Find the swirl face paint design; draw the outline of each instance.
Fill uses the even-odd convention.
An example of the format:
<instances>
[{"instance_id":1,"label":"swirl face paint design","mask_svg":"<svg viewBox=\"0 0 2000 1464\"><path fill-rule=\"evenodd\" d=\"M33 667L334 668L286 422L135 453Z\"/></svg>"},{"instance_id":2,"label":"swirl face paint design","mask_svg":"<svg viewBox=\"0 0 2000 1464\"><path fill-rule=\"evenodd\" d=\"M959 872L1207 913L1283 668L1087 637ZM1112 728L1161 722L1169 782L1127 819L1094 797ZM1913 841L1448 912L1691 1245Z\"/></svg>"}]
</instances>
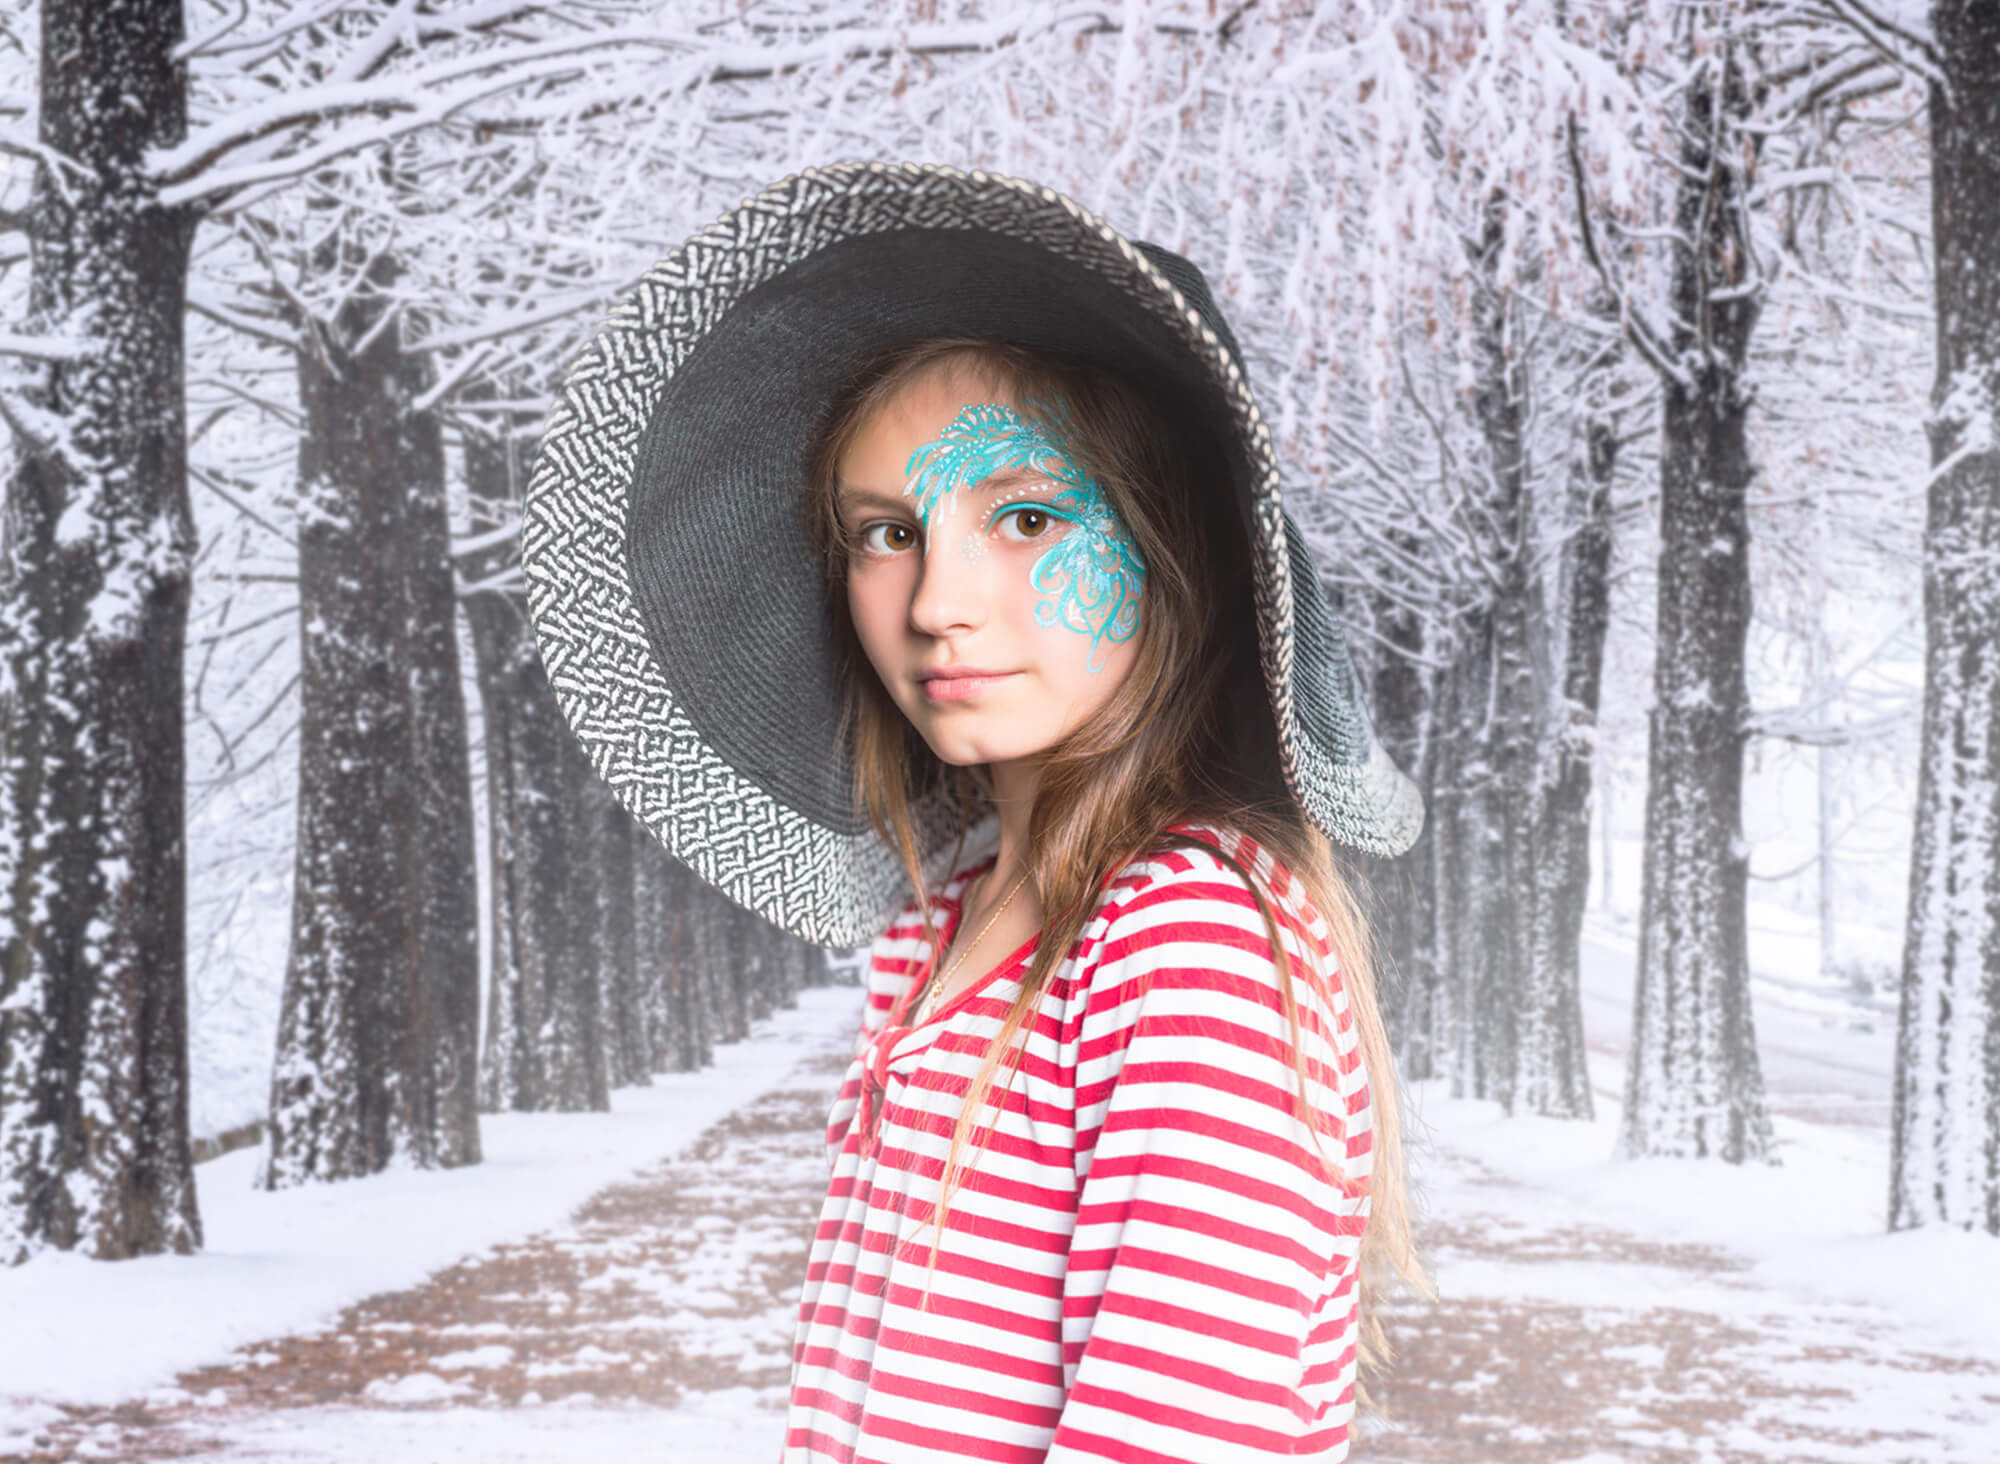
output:
<instances>
[{"instance_id":1,"label":"swirl face paint design","mask_svg":"<svg viewBox=\"0 0 2000 1464\"><path fill-rule=\"evenodd\" d=\"M1031 567L1029 583L1046 597L1034 609L1038 623L1086 634L1092 642L1087 670L1101 671L1104 645L1129 640L1136 631L1146 566L1096 479L1074 462L1037 422L1025 418L1011 405L988 403L963 406L938 439L917 448L907 461L905 495L913 498L927 534L948 514L953 494L1004 468L1024 468L1066 486L1047 501L1034 500L1034 505L1070 527ZM969 534L961 552L975 560L984 550L980 534Z\"/></svg>"}]
</instances>

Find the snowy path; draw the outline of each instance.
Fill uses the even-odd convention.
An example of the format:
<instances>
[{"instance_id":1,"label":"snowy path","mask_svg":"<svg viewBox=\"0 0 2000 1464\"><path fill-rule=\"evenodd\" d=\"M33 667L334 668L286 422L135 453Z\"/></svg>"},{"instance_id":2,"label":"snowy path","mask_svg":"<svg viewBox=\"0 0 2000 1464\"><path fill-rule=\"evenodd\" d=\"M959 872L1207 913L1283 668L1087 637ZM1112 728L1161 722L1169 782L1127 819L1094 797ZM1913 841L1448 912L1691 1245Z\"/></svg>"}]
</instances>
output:
<instances>
[{"instance_id":1,"label":"snowy path","mask_svg":"<svg viewBox=\"0 0 2000 1464\"><path fill-rule=\"evenodd\" d=\"M1393 1421L1365 1431L1356 1464L1898 1464L1989 1464L2000 1457L2000 1367L1991 1243L1969 1235L1882 1237L1878 1215L1883 1135L1848 1111L1839 1124L1807 1121L1830 1094L1866 1097L1870 1056L1818 1041L1820 1014L1768 1015L1760 992L1760 1035L1798 1051L1770 1065L1784 1169L1610 1161L1623 1022L1612 999L1630 970L1612 941L1590 959L1594 1083L1604 1097L1596 1124L1501 1118L1492 1105L1451 1101L1438 1084L1418 1088L1416 1167L1441 1302L1399 1301L1388 1320L1402 1365L1381 1391ZM858 990L808 992L801 1007L729 1051L722 1094L712 1075L680 1097L641 1089L618 1100L662 1115L677 1101L703 1124L693 1140L650 1150L564 1223L522 1225L414 1284L385 1287L309 1326L283 1325L122 1404L43 1406L39 1436L15 1435L35 1464L81 1459L409 1463L635 1460L758 1464L776 1457L797 1285L824 1182L823 1123L859 1007Z\"/></svg>"},{"instance_id":2,"label":"snowy path","mask_svg":"<svg viewBox=\"0 0 2000 1464\"><path fill-rule=\"evenodd\" d=\"M1463 1129L1446 1113L1422 1168L1430 1218L1424 1228L1441 1294L1437 1306L1405 1299L1395 1306L1387 1328L1401 1363L1380 1393L1391 1423L1368 1430L1354 1457L1380 1464L1906 1464L1991 1464L2000 1458L2000 1357L1984 1356L1876 1305L1833 1299L1790 1285L1730 1248L1670 1239L1596 1221L1597 1206L1490 1166L1463 1141L1482 1126L1468 1104Z\"/></svg>"},{"instance_id":3,"label":"snowy path","mask_svg":"<svg viewBox=\"0 0 2000 1464\"><path fill-rule=\"evenodd\" d=\"M1631 940L1593 921L1585 932L1582 997L1598 1118L1588 1125L1501 1117L1495 1105L1450 1100L1445 1083L1424 1084L1412 1096L1420 1130L1413 1158L1440 1302L1399 1301L1388 1326L1402 1363L1381 1393L1392 1422L1369 1430L1355 1457L1390 1464L1682 1464L1834 1464L1994 1464L2000 1448L2000 1243L1962 1233L1884 1236L1894 1018L1807 987L1758 978L1752 988L1760 1058L1783 1167L1611 1160L1630 1025L1635 952Z\"/></svg>"},{"instance_id":4,"label":"snowy path","mask_svg":"<svg viewBox=\"0 0 2000 1464\"><path fill-rule=\"evenodd\" d=\"M378 1295L349 1308L328 1327L246 1348L235 1361L182 1374L175 1385L123 1406L82 1410L48 1429L29 1460L397 1461L759 1460L776 1456L799 1282L825 1179L824 1117L845 1062L844 1040L800 1062L784 1082L708 1129L689 1150L597 1195L567 1223L468 1258L411 1289Z\"/></svg>"}]
</instances>

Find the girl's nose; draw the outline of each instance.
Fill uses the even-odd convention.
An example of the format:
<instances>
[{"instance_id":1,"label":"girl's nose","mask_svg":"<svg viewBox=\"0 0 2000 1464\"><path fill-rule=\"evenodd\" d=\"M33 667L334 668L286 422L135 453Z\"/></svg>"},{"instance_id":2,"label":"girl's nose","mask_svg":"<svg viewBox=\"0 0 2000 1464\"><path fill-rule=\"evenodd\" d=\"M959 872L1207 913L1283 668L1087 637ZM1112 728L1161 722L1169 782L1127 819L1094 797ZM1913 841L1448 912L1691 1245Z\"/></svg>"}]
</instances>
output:
<instances>
[{"instance_id":1,"label":"girl's nose","mask_svg":"<svg viewBox=\"0 0 2000 1464\"><path fill-rule=\"evenodd\" d=\"M910 611L911 625L920 632L934 637L978 628L985 619L984 564L960 552L964 529L949 517L939 525L941 532L926 541Z\"/></svg>"}]
</instances>

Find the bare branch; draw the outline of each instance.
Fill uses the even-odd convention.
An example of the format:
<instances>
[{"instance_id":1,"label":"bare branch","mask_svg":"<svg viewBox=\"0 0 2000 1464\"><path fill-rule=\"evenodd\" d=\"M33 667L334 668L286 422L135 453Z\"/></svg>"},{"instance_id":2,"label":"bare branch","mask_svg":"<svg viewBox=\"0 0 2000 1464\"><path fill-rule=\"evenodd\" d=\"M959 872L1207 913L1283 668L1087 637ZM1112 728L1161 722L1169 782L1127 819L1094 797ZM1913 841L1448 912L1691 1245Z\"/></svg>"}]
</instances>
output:
<instances>
[{"instance_id":1,"label":"bare branch","mask_svg":"<svg viewBox=\"0 0 2000 1464\"><path fill-rule=\"evenodd\" d=\"M1941 56L1932 41L1894 22L1866 0L1818 0L1830 17L1844 24L1889 62L1914 73L1949 92L1949 83L1945 75Z\"/></svg>"},{"instance_id":2,"label":"bare branch","mask_svg":"<svg viewBox=\"0 0 2000 1464\"><path fill-rule=\"evenodd\" d=\"M73 160L34 137L0 128L0 155L18 156L40 163L65 203L73 202L74 196L70 191L68 175L74 174L80 180L88 177L87 170Z\"/></svg>"}]
</instances>

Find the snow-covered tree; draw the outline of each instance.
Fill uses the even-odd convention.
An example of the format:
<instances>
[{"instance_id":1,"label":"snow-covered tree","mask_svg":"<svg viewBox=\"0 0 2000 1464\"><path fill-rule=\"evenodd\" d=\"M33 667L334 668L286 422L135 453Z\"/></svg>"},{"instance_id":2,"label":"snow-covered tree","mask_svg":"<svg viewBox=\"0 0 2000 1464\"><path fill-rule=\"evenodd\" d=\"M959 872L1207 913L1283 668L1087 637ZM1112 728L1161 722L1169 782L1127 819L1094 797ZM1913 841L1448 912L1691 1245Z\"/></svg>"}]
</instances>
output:
<instances>
[{"instance_id":1,"label":"snow-covered tree","mask_svg":"<svg viewBox=\"0 0 2000 1464\"><path fill-rule=\"evenodd\" d=\"M577 889L569 875L583 850L566 844L563 805L571 790L564 774L571 766L573 738L553 698L520 597L503 588L518 536L518 505L534 440L524 429L507 436L508 419L500 418L501 435L471 434L462 454L475 527L459 565L469 584L464 601L479 678L488 795L491 953L487 1021L481 1087L485 1111L528 1110L562 1106L547 1084L543 1034L552 1004L596 991L565 979L567 970L591 955L572 929Z\"/></svg>"},{"instance_id":2,"label":"snow-covered tree","mask_svg":"<svg viewBox=\"0 0 2000 1464\"><path fill-rule=\"evenodd\" d=\"M1748 711L1744 653L1751 615L1747 490L1755 471L1744 432L1750 401L1743 370L1762 300L1765 262L1752 230L1750 197L1763 137L1750 126L1763 80L1757 40L1718 7L1689 7L1675 18L1669 152L1675 169L1663 318L1623 297L1620 311L1661 380L1660 547L1638 983L1619 1143L1623 1155L1716 1156L1731 1162L1770 1158L1772 1142L1750 1005L1745 901L1749 851L1742 832L1741 798ZM1607 266L1606 285L1623 296L1624 286Z\"/></svg>"},{"instance_id":3,"label":"snow-covered tree","mask_svg":"<svg viewBox=\"0 0 2000 1464\"><path fill-rule=\"evenodd\" d=\"M397 259L378 239L356 238L336 223L317 249L341 303L325 317L301 320L298 568L302 659L299 801L293 928L273 1076L265 1182L273 1187L370 1174L395 1161L426 1168L474 1162L480 1157L476 1114L478 969L469 772L460 692L441 424L418 403L431 384L428 361L405 350L396 316Z\"/></svg>"},{"instance_id":4,"label":"snow-covered tree","mask_svg":"<svg viewBox=\"0 0 2000 1464\"><path fill-rule=\"evenodd\" d=\"M1314 514L1340 553L1343 600L1365 642L1384 734L1425 788L1430 815L1423 841L1405 862L1371 870L1386 943L1407 979L1388 1005L1406 1071L1453 1076L1455 1090L1553 1114L1588 1114L1575 954L1588 866L1566 824L1587 817L1596 670L1602 647L1603 556L1580 556L1590 422L1611 393L1600 379L1618 363L1573 218L1570 149L1626 185L1637 172L1635 97L1606 8L1554 4L1482 8L1442 5L1386 9L1355 50L1367 152L1377 158L1348 247L1386 274L1401 326L1390 338L1397 357L1358 376L1379 398L1341 433L1337 493ZM1421 241L1382 259L1369 246L1382 234ZM1427 462L1413 463L1398 437L1424 442Z\"/></svg>"},{"instance_id":5,"label":"snow-covered tree","mask_svg":"<svg viewBox=\"0 0 2000 1464\"><path fill-rule=\"evenodd\" d=\"M1977 0L1933 0L1930 111L1938 357L1933 395L1923 577L1926 650L1920 769L1898 1029L1889 1220L1891 1230L1943 1223L2000 1235L2000 9Z\"/></svg>"},{"instance_id":6,"label":"snow-covered tree","mask_svg":"<svg viewBox=\"0 0 2000 1464\"><path fill-rule=\"evenodd\" d=\"M655 841L642 837L635 854L636 951L648 1036L656 1072L694 1072L714 1060L704 1002L699 998L704 971L698 966L694 947L695 909L699 879Z\"/></svg>"},{"instance_id":7,"label":"snow-covered tree","mask_svg":"<svg viewBox=\"0 0 2000 1464\"><path fill-rule=\"evenodd\" d=\"M1624 383L1616 338L1600 345L1583 374L1578 432L1564 464L1565 491L1560 546L1548 575L1553 593L1538 596L1529 622L1547 627L1547 644L1539 662L1550 671L1545 723L1539 728L1535 794L1528 839L1532 855L1524 882L1525 977L1520 988L1515 1099L1520 1107L1544 1116L1593 1117L1581 1010L1580 941L1590 873L1590 814L1604 650L1610 622L1609 579L1613 547L1613 490L1620 452ZM1594 313L1609 326L1609 300L1599 295Z\"/></svg>"},{"instance_id":8,"label":"snow-covered tree","mask_svg":"<svg viewBox=\"0 0 2000 1464\"><path fill-rule=\"evenodd\" d=\"M106 1259L197 1248L200 1240L188 1136L182 665L193 545L183 395L183 295L197 211L165 197L150 155L183 140L188 119L181 0L45 0L39 9L40 81L33 133L5 133L0 148L34 167L30 206L12 224L26 235L31 265L27 318L0 346L27 366L0 389L0 410L14 439L0 556L0 985L0 1264L55 1245Z\"/></svg>"},{"instance_id":9,"label":"snow-covered tree","mask_svg":"<svg viewBox=\"0 0 2000 1464\"><path fill-rule=\"evenodd\" d=\"M161 167L199 195L259 268L207 307L221 320L258 322L292 338L301 407L299 511L300 767L293 933L273 1074L265 1182L274 1186L369 1173L396 1159L429 1168L477 1160L478 968L471 792L459 668L441 400L472 372L443 377L436 334L458 301L438 283L456 258L445 227L468 200L435 184L478 171L482 151L436 135L494 97L533 84L547 91L589 75L589 57L629 44L673 44L672 32L612 27L643 9L609 0L560 14L550 5L471 3L262 8L248 34L243 13L223 18L193 47L213 119Z\"/></svg>"}]
</instances>

